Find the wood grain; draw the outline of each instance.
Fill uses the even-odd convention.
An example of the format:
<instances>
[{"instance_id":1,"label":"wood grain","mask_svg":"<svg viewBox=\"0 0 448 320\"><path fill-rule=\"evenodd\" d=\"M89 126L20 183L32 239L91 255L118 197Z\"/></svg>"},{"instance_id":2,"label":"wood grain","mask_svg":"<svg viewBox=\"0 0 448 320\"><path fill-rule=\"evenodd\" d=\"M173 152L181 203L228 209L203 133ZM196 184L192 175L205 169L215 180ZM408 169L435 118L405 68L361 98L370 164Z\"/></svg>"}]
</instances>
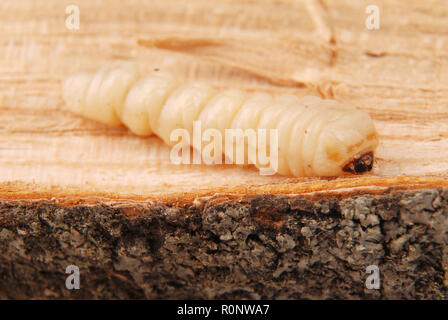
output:
<instances>
[{"instance_id":1,"label":"wood grain","mask_svg":"<svg viewBox=\"0 0 448 320\"><path fill-rule=\"evenodd\" d=\"M5 0L0 3L0 186L0 198L74 197L79 199L99 196L111 199L189 199L193 201L196 195L262 193L280 194L322 192L337 193L387 191L391 188L429 188L447 186L448 164L448 3L441 1L317 1L187 1L76 1L80 8L80 29L71 31L65 27L65 9L72 1L49 0L44 2L25 0ZM333 179L305 179L275 176L260 176L256 169L227 166L175 166L168 161L169 148L157 138L140 138L123 129L112 129L65 112L60 95L60 81L69 74L82 70L92 70L122 60L135 62L144 72L157 68L167 70L184 80L201 79L220 88L240 88L250 91L264 91L274 93L313 94L354 104L370 113L379 132L380 144L373 173L364 176ZM365 28L366 5L379 5L381 17L380 29L370 31Z\"/></svg>"}]
</instances>

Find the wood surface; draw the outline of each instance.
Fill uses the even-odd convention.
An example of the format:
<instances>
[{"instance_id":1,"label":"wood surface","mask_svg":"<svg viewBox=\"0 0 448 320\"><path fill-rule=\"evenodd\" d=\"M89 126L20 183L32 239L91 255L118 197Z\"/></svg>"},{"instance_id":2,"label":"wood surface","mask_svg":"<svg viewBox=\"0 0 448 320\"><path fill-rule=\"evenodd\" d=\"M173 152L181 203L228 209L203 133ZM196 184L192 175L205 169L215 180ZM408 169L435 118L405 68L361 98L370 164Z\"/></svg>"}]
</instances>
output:
<instances>
[{"instance_id":1,"label":"wood surface","mask_svg":"<svg viewBox=\"0 0 448 320\"><path fill-rule=\"evenodd\" d=\"M0 4L0 193L3 199L62 198L84 199L99 196L111 199L193 199L198 195L260 193L280 194L322 192L386 191L390 188L447 187L448 164L448 3L440 1L261 1L75 1L80 9L80 30L67 30L65 9L72 1L50 0L44 2L4 0ZM257 169L228 166L177 166L170 163L168 156L170 149L157 138L140 138L123 129L112 129L66 112L60 94L60 81L69 74L129 60L148 72L155 68L167 70L186 81L199 79L218 87L303 95L311 94L351 103L369 112L375 121L380 141L374 170L367 175L342 177L337 179L309 179L275 176L259 176ZM380 7L380 30L368 30L365 25L367 4Z\"/></svg>"}]
</instances>

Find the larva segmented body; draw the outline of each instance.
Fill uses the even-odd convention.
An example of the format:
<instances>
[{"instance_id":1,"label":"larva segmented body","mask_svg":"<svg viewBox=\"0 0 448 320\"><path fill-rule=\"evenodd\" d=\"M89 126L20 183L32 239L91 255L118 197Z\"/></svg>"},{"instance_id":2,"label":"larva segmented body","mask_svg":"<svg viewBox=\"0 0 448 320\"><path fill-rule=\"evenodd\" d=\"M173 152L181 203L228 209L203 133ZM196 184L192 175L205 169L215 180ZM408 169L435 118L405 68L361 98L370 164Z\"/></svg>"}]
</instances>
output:
<instances>
[{"instance_id":1,"label":"larva segmented body","mask_svg":"<svg viewBox=\"0 0 448 320\"><path fill-rule=\"evenodd\" d=\"M290 95L284 95L276 97L263 93L247 94L240 90L231 89L218 92L210 86L200 83L180 84L171 74L156 72L141 78L135 68L131 67L100 68L96 73L80 73L69 77L63 83L62 94L68 108L72 111L91 119L113 126L124 124L137 135L147 135L156 134L168 144L173 144L170 140L170 135L173 130L179 128L185 129L191 134L193 130L193 121L201 120L202 130L213 128L219 130L224 135L224 129L278 129L278 173L285 175L304 176L337 176L347 172L358 173L369 171L373 164L373 153L378 144L377 135L373 122L367 113L349 105L309 96L301 98ZM249 154L259 146L249 143ZM258 166L257 159L248 159L253 163Z\"/></svg>"}]
</instances>

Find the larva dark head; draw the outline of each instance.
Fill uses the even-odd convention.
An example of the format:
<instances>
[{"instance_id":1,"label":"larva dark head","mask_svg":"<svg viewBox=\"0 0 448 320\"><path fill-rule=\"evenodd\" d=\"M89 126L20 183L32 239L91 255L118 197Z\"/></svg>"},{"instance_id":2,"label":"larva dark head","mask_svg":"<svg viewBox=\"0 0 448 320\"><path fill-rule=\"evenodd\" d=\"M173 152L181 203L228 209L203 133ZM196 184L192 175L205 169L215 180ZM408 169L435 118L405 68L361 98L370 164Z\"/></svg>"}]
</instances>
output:
<instances>
[{"instance_id":1,"label":"larva dark head","mask_svg":"<svg viewBox=\"0 0 448 320\"><path fill-rule=\"evenodd\" d=\"M369 152L365 153L360 155L361 156L356 157L350 162L343 167L343 171L351 173L358 174L370 171L371 170L373 166L374 158L373 152Z\"/></svg>"}]
</instances>

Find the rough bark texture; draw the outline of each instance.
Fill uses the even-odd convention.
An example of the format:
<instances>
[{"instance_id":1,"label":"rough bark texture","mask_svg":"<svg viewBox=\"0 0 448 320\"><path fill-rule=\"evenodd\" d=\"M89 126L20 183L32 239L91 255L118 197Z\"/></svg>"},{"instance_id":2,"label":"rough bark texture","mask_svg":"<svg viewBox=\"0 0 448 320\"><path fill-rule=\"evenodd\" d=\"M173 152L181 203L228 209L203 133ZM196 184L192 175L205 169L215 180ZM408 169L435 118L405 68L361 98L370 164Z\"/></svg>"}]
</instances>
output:
<instances>
[{"instance_id":1,"label":"rough bark texture","mask_svg":"<svg viewBox=\"0 0 448 320\"><path fill-rule=\"evenodd\" d=\"M0 298L196 298L219 299L236 298L263 299L331 298L392 299L447 299L448 235L448 190L429 189L407 193L392 193L380 196L365 195L343 199L310 200L301 196L259 195L236 201L222 201L218 197L199 200L179 208L159 203L145 207L104 205L63 207L54 203L6 201L0 202ZM72 263L80 268L81 287L78 291L65 289L66 267ZM370 265L377 265L380 271L381 289L366 289L366 268Z\"/></svg>"}]
</instances>

